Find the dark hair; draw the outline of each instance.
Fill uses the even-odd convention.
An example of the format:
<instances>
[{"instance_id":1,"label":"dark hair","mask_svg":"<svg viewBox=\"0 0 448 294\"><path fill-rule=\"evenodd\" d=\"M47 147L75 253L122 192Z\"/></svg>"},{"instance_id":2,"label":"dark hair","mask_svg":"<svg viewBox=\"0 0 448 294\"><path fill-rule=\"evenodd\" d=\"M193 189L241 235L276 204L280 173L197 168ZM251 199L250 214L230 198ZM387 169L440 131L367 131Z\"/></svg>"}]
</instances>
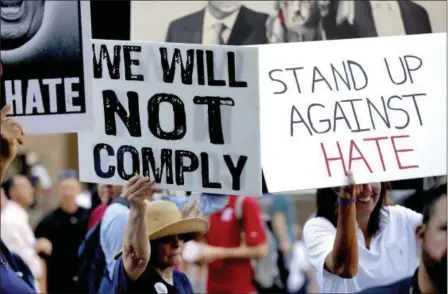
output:
<instances>
[{"instance_id":1,"label":"dark hair","mask_svg":"<svg viewBox=\"0 0 448 294\"><path fill-rule=\"evenodd\" d=\"M10 192L14 185L14 177L10 177L10 178L3 182L2 187L4 191L5 195L9 200L11 199L10 194Z\"/></svg>"},{"instance_id":2,"label":"dark hair","mask_svg":"<svg viewBox=\"0 0 448 294\"><path fill-rule=\"evenodd\" d=\"M333 188L324 188L322 189L318 189L316 193L316 207L317 205L316 217L323 217L330 221L337 228L338 213L337 215L337 195ZM387 183L381 183L381 190L378 201L375 207L370 216L368 226L368 233L373 236L378 232L380 224L380 213L383 206L386 193L389 187Z\"/></svg>"},{"instance_id":3,"label":"dark hair","mask_svg":"<svg viewBox=\"0 0 448 294\"><path fill-rule=\"evenodd\" d=\"M424 198L425 198L424 206L423 211L423 223L426 225L434 212L434 208L436 203L443 195L447 195L447 184L444 184L438 187L434 188L433 188L425 192Z\"/></svg>"},{"instance_id":4,"label":"dark hair","mask_svg":"<svg viewBox=\"0 0 448 294\"><path fill-rule=\"evenodd\" d=\"M13 189L15 185L15 181L16 177L24 177L28 179L31 183L31 178L25 175L20 174L17 174L13 175L3 182L2 187L4 191L7 198L7 199L11 199L10 194L11 190Z\"/></svg>"}]
</instances>

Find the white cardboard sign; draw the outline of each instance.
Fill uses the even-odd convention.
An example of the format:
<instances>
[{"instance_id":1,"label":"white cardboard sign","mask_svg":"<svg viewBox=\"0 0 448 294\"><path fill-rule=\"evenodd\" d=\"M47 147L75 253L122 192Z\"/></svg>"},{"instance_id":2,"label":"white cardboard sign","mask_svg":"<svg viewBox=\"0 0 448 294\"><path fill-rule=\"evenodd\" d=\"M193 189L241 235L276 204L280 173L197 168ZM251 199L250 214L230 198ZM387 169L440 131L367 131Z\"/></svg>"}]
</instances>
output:
<instances>
[{"instance_id":1,"label":"white cardboard sign","mask_svg":"<svg viewBox=\"0 0 448 294\"><path fill-rule=\"evenodd\" d=\"M423 35L316 42L294 43L259 46L261 125L261 142L262 164L268 187L270 192L288 191L347 185L347 170L353 170L356 183L388 181L442 175L446 173L446 33Z\"/></svg>"},{"instance_id":2,"label":"white cardboard sign","mask_svg":"<svg viewBox=\"0 0 448 294\"><path fill-rule=\"evenodd\" d=\"M90 129L93 123L92 94L92 63L90 7L90 1L21 1L14 3L9 3L7 8L2 6L0 53L3 73L0 88L0 105L9 104L13 105L10 116L21 123L28 134L72 133L82 130ZM3 10L8 10L8 21L3 19Z\"/></svg>"},{"instance_id":3,"label":"white cardboard sign","mask_svg":"<svg viewBox=\"0 0 448 294\"><path fill-rule=\"evenodd\" d=\"M260 142L257 61L257 48L250 48L227 46L212 46L121 41L93 40L94 92L95 115L96 121L95 132L79 134L79 160L81 180L87 182L123 184L136 173L148 176L156 181L160 188L226 194L261 195Z\"/></svg>"}]
</instances>

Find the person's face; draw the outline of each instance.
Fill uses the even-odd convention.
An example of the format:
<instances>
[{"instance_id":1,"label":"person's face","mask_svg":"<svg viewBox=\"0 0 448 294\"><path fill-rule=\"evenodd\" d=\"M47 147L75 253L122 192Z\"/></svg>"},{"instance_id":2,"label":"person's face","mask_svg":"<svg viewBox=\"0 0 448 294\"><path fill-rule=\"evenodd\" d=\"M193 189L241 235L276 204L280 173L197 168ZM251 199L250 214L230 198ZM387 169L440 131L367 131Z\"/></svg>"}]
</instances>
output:
<instances>
[{"instance_id":1,"label":"person's face","mask_svg":"<svg viewBox=\"0 0 448 294\"><path fill-rule=\"evenodd\" d=\"M447 209L446 211L447 203L447 196L445 195L433 204L434 210L427 224L420 226L417 230L417 235L422 247L422 262L426 269L430 278L439 291L439 293L446 293L447 285Z\"/></svg>"},{"instance_id":2,"label":"person's face","mask_svg":"<svg viewBox=\"0 0 448 294\"><path fill-rule=\"evenodd\" d=\"M182 251L184 243L190 236L186 234L184 235L178 235L163 237L156 240L158 257L159 264L162 266L167 267L175 266L181 264L182 260Z\"/></svg>"},{"instance_id":3,"label":"person's face","mask_svg":"<svg viewBox=\"0 0 448 294\"><path fill-rule=\"evenodd\" d=\"M112 200L116 199L121 193L122 189L122 186L116 185L103 184L99 184L98 187L98 193L102 203L107 203Z\"/></svg>"},{"instance_id":4,"label":"person's face","mask_svg":"<svg viewBox=\"0 0 448 294\"><path fill-rule=\"evenodd\" d=\"M372 212L377 204L380 196L381 190L381 183L372 183L368 184L362 184L363 188L362 192L358 195L356 203L356 208L357 216L369 216Z\"/></svg>"},{"instance_id":5,"label":"person's face","mask_svg":"<svg viewBox=\"0 0 448 294\"><path fill-rule=\"evenodd\" d=\"M330 0L318 0L317 2L317 6L321 17L325 17L329 15L330 10L330 6L331 2Z\"/></svg>"},{"instance_id":6,"label":"person's face","mask_svg":"<svg viewBox=\"0 0 448 294\"><path fill-rule=\"evenodd\" d=\"M226 15L230 14L235 11L240 7L240 5L239 1L209 1L209 5L210 5L215 9L220 12Z\"/></svg>"},{"instance_id":7,"label":"person's face","mask_svg":"<svg viewBox=\"0 0 448 294\"><path fill-rule=\"evenodd\" d=\"M35 0L31 1L27 0L0 0L1 36L2 46L2 50L9 50L17 48L29 41L37 32L41 27L44 15L45 0Z\"/></svg>"},{"instance_id":8,"label":"person's face","mask_svg":"<svg viewBox=\"0 0 448 294\"><path fill-rule=\"evenodd\" d=\"M14 183L12 188L10 192L11 200L12 200L18 203L24 207L28 207L33 203L34 197L34 190L32 185L28 178L27 178L23 176L16 176L14 180Z\"/></svg>"},{"instance_id":9,"label":"person's face","mask_svg":"<svg viewBox=\"0 0 448 294\"><path fill-rule=\"evenodd\" d=\"M80 182L76 179L72 178L68 178L63 180L59 183L58 189L60 200L67 198L75 198L81 191L81 186Z\"/></svg>"}]
</instances>

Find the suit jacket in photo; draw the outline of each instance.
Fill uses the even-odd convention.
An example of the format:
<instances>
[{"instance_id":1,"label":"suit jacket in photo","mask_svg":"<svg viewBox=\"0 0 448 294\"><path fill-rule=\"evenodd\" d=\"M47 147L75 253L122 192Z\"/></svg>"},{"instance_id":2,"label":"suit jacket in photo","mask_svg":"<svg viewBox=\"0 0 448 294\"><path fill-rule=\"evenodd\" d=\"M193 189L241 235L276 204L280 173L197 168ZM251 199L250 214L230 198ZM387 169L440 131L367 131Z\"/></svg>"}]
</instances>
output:
<instances>
[{"instance_id":1,"label":"suit jacket in photo","mask_svg":"<svg viewBox=\"0 0 448 294\"><path fill-rule=\"evenodd\" d=\"M407 35L418 34L431 33L432 31L428 14L426 10L419 5L408 0L400 0L398 2L403 21L404 27ZM374 22L372 11L372 8L369 1L354 1L355 9L354 30L357 37L374 37L378 36Z\"/></svg>"},{"instance_id":2,"label":"suit jacket in photo","mask_svg":"<svg viewBox=\"0 0 448 294\"><path fill-rule=\"evenodd\" d=\"M266 29L267 14L254 11L242 5L239 12L227 43L227 45L249 45L266 44L267 42ZM166 37L166 42L202 44L203 23L205 8L199 11L173 21L170 23Z\"/></svg>"}]
</instances>

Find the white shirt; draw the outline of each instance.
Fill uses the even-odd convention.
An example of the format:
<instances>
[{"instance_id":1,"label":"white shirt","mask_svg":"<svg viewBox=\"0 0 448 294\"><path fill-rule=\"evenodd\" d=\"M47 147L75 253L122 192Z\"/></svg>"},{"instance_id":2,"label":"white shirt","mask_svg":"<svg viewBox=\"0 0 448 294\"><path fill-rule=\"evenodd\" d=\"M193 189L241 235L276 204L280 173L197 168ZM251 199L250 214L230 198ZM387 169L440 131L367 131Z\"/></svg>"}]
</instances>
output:
<instances>
[{"instance_id":1,"label":"white shirt","mask_svg":"<svg viewBox=\"0 0 448 294\"><path fill-rule=\"evenodd\" d=\"M90 209L92 205L91 193L87 191L84 191L76 195L75 200L76 204L80 207L87 209Z\"/></svg>"},{"instance_id":2,"label":"white shirt","mask_svg":"<svg viewBox=\"0 0 448 294\"><path fill-rule=\"evenodd\" d=\"M43 271L40 258L35 250L36 239L29 223L29 216L25 209L16 203L10 200L8 200L4 208L1 212L1 238L10 251L20 256L30 269L34 277L38 280L42 275L42 271Z\"/></svg>"},{"instance_id":3,"label":"white shirt","mask_svg":"<svg viewBox=\"0 0 448 294\"><path fill-rule=\"evenodd\" d=\"M398 1L384 1L386 0L378 1L374 1L370 0L372 10L372 14L374 22L378 36L391 36L406 35L406 33L401 13L400 7ZM355 16L354 1L342 1L337 13L337 23L340 23L343 19L347 19L350 24L353 24Z\"/></svg>"},{"instance_id":4,"label":"white shirt","mask_svg":"<svg viewBox=\"0 0 448 294\"><path fill-rule=\"evenodd\" d=\"M202 44L215 44L215 32L217 23L222 23L225 25L225 29L222 33L222 37L225 44L227 44L234 25L238 16L240 9L238 9L231 14L225 18L221 20L216 19L210 12L207 6L204 13L203 25L202 38Z\"/></svg>"},{"instance_id":5,"label":"white shirt","mask_svg":"<svg viewBox=\"0 0 448 294\"><path fill-rule=\"evenodd\" d=\"M289 293L294 293L299 291L303 286L306 280L304 272L311 268L306 251L305 244L300 241L294 244L292 250L292 256L289 273L287 281L287 288Z\"/></svg>"},{"instance_id":6,"label":"white shirt","mask_svg":"<svg viewBox=\"0 0 448 294\"><path fill-rule=\"evenodd\" d=\"M359 262L357 275L351 279L345 279L332 274L324 269L325 258L333 250L336 234L336 229L329 221L322 217L314 218L306 223L304 229L304 237L309 260L316 273L316 278L322 293L356 293L370 287L389 284L408 277L412 275L418 265L418 247L415 232L416 228L422 221L422 215L403 207L397 205L385 207L381 212L380 231L371 239L370 250L366 249L364 238L361 230L357 228L357 234L359 253Z\"/></svg>"}]
</instances>

